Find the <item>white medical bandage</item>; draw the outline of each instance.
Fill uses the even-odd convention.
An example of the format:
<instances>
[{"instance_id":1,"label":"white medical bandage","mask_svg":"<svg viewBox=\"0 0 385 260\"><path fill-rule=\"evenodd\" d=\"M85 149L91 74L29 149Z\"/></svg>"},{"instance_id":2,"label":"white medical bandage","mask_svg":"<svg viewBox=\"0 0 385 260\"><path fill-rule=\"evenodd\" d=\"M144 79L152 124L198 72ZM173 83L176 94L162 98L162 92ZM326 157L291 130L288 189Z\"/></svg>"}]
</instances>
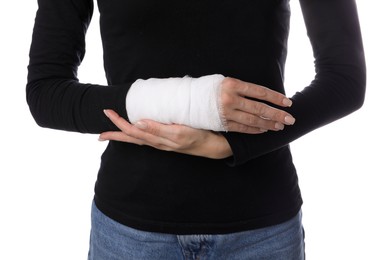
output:
<instances>
[{"instance_id":1,"label":"white medical bandage","mask_svg":"<svg viewBox=\"0 0 385 260\"><path fill-rule=\"evenodd\" d=\"M219 74L214 74L197 78L193 78L186 76L182 78L151 78L146 80L140 79L134 82L127 94L126 99L126 107L128 118L132 124L142 119L149 119L166 124L180 124L189 126L194 128L218 131L226 131L225 121L221 114L220 94L221 86L224 76Z\"/></svg>"}]
</instances>

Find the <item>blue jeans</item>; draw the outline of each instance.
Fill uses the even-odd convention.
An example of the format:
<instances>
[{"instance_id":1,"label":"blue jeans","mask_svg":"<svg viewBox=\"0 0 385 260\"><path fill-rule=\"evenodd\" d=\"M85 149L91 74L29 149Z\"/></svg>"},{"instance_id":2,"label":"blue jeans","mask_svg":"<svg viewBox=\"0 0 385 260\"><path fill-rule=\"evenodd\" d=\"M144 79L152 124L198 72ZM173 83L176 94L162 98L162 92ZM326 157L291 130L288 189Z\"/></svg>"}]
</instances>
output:
<instances>
[{"instance_id":1,"label":"blue jeans","mask_svg":"<svg viewBox=\"0 0 385 260\"><path fill-rule=\"evenodd\" d=\"M208 259L215 260L248 260L268 259L275 260L304 260L304 234L301 221L301 211L289 221L278 225L260 229L223 235L177 235L147 232L136 230L121 224L109 218L99 211L93 202L92 209L92 223L89 253L88 260L189 260L195 259L204 260Z\"/></svg>"}]
</instances>

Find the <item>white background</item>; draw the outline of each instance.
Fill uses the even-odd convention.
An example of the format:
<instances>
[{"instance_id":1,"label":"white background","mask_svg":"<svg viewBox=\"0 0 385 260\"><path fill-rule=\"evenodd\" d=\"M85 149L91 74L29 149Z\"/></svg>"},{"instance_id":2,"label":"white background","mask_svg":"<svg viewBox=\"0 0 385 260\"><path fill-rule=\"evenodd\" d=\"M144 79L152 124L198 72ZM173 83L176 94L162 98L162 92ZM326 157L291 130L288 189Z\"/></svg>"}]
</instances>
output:
<instances>
[{"instance_id":1,"label":"white background","mask_svg":"<svg viewBox=\"0 0 385 260\"><path fill-rule=\"evenodd\" d=\"M25 89L29 48L35 12L37 7L36 0L20 0L16 1L2 1L0 5L0 74L1 78L0 111L1 126L0 133L0 259L26 259L53 260L86 259L90 225L89 212L100 156L106 144L97 141L97 136L72 133L40 128L34 123L25 101ZM362 109L338 121L313 132L292 143L293 156L297 167L304 200L303 208L306 243L307 259L314 260L368 259L372 260L385 259L385 192L384 113L385 87L383 83L384 67L384 14L385 4L381 1L357 0L366 53L368 74L366 101ZM309 84L314 74L312 55L297 1L292 0L292 20L286 76L287 93L292 94ZM87 39L87 53L79 74L81 82L105 84L100 40L98 32L98 12L96 8Z\"/></svg>"}]
</instances>

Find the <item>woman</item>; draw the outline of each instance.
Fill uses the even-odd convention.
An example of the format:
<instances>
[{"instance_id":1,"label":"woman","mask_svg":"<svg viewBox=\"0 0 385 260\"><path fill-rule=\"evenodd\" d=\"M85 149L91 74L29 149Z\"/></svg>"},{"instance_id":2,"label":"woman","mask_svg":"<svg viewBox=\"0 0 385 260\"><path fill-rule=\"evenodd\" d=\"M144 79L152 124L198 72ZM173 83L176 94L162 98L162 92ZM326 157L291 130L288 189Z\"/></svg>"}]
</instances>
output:
<instances>
[{"instance_id":1,"label":"woman","mask_svg":"<svg viewBox=\"0 0 385 260\"><path fill-rule=\"evenodd\" d=\"M92 207L92 224L89 259L304 259L304 238L301 220L302 200L296 172L289 147L290 142L314 130L349 114L362 106L365 92L366 68L355 0L300 0L302 10L315 59L316 75L312 82L289 99L284 96L284 71L289 30L290 8L288 0L201 1L99 0L100 24L108 86L79 83L76 73L85 53L85 36L93 11L93 0L39 0L31 48L27 90L27 98L32 114L40 126L85 133L100 133L100 140L110 140L101 160ZM174 119L183 114L181 121ZM158 119L166 114L166 120Z\"/></svg>"}]
</instances>

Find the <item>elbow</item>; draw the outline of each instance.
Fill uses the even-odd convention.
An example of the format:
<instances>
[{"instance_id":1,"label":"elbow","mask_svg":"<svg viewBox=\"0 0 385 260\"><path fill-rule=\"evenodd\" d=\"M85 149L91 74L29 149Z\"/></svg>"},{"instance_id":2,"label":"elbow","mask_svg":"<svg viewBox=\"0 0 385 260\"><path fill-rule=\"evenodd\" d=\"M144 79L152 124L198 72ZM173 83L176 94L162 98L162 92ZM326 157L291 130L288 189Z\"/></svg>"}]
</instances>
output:
<instances>
[{"instance_id":1,"label":"elbow","mask_svg":"<svg viewBox=\"0 0 385 260\"><path fill-rule=\"evenodd\" d=\"M47 120L44 120L45 116L42 112L41 105L41 91L42 93L41 87L38 82L29 82L26 87L26 101L32 116L37 125L41 127L48 127L47 122Z\"/></svg>"},{"instance_id":2,"label":"elbow","mask_svg":"<svg viewBox=\"0 0 385 260\"><path fill-rule=\"evenodd\" d=\"M36 93L37 92L32 90L30 85L28 84L27 83L26 92L26 101L29 108L29 110L33 118L37 124L38 125L42 127L44 127L44 123L40 120L39 120L40 118L37 112L38 103L37 100L38 98Z\"/></svg>"},{"instance_id":3,"label":"elbow","mask_svg":"<svg viewBox=\"0 0 385 260\"><path fill-rule=\"evenodd\" d=\"M336 104L341 108L341 112L345 114L349 114L358 110L361 109L365 102L366 88L366 71L365 62L359 59L355 66L340 66L332 73L327 76L331 81L331 85L336 95Z\"/></svg>"},{"instance_id":4,"label":"elbow","mask_svg":"<svg viewBox=\"0 0 385 260\"><path fill-rule=\"evenodd\" d=\"M363 67L355 74L353 79L351 81L351 90L352 88L351 95L351 108L352 112L358 110L363 106L365 102L366 90L366 71L365 67Z\"/></svg>"},{"instance_id":5,"label":"elbow","mask_svg":"<svg viewBox=\"0 0 385 260\"><path fill-rule=\"evenodd\" d=\"M348 77L351 91L351 98L352 112L360 109L364 105L365 101L366 90L367 78L367 73L366 66L365 55L363 51L357 51L356 54L351 57L355 57L355 61L350 64L354 64L354 66L350 66Z\"/></svg>"},{"instance_id":6,"label":"elbow","mask_svg":"<svg viewBox=\"0 0 385 260\"><path fill-rule=\"evenodd\" d=\"M361 93L356 97L354 102L353 103L353 111L355 111L361 109L365 102L365 85L362 85L362 89L363 89Z\"/></svg>"}]
</instances>

